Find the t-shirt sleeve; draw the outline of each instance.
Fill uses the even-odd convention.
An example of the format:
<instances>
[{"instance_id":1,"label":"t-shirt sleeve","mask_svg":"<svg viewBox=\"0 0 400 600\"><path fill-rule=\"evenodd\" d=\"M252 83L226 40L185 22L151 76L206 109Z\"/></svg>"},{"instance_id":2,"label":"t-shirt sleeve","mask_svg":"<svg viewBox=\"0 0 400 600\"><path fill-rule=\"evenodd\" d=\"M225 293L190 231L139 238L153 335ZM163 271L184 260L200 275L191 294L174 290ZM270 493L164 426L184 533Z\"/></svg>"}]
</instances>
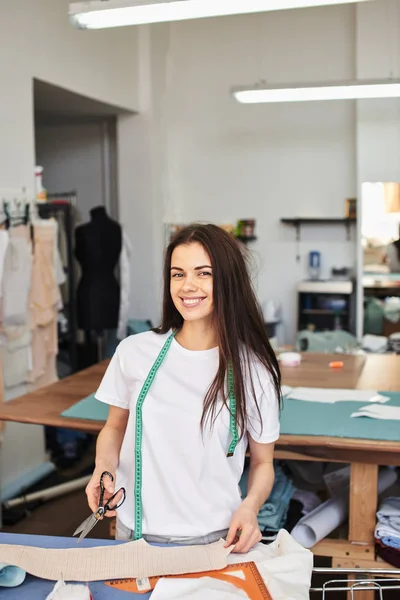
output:
<instances>
[{"instance_id":1,"label":"t-shirt sleeve","mask_svg":"<svg viewBox=\"0 0 400 600\"><path fill-rule=\"evenodd\" d=\"M247 405L247 431L254 441L261 443L271 443L277 441L280 433L279 410L279 405L274 386L273 385L270 374L263 369L264 372L258 375L259 381L254 381L257 399L257 406L252 393L249 394ZM254 378L257 379L257 374Z\"/></svg>"},{"instance_id":2,"label":"t-shirt sleeve","mask_svg":"<svg viewBox=\"0 0 400 600\"><path fill-rule=\"evenodd\" d=\"M130 395L129 384L123 370L122 360L121 343L117 348L104 375L99 387L95 394L96 399L107 404L125 409L129 409L130 399Z\"/></svg>"}]
</instances>

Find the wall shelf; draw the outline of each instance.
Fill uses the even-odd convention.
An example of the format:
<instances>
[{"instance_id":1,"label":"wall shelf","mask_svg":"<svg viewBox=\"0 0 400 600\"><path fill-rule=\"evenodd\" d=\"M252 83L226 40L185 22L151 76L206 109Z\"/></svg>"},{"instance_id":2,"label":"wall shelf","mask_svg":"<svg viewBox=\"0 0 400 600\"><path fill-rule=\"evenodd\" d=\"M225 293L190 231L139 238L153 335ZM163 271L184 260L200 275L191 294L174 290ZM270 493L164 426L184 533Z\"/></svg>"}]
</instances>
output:
<instances>
[{"instance_id":1,"label":"wall shelf","mask_svg":"<svg viewBox=\"0 0 400 600\"><path fill-rule=\"evenodd\" d=\"M301 230L301 225L345 225L347 229L347 239L350 240L350 226L357 221L355 217L345 218L305 217L294 217L292 218L281 218L281 223L292 226L296 227L296 240L300 242Z\"/></svg>"}]
</instances>

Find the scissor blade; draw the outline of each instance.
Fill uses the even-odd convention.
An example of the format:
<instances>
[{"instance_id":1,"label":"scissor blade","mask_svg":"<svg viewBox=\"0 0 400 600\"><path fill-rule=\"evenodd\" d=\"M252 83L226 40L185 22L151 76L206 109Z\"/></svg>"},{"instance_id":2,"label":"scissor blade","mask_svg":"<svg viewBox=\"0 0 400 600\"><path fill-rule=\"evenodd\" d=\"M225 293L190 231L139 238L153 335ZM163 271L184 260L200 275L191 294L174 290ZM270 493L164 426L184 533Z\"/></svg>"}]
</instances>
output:
<instances>
[{"instance_id":1,"label":"scissor blade","mask_svg":"<svg viewBox=\"0 0 400 600\"><path fill-rule=\"evenodd\" d=\"M96 525L97 521L95 514L92 514L80 524L73 534L73 536L77 535L80 533L81 534L78 541L81 541L93 528Z\"/></svg>"}]
</instances>

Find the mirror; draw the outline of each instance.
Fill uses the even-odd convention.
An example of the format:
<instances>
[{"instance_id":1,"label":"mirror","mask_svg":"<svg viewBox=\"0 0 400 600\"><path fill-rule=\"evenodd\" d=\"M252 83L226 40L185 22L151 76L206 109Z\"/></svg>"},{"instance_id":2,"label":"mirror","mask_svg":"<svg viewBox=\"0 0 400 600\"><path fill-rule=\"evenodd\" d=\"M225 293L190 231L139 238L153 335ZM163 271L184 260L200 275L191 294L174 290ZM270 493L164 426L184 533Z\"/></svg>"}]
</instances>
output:
<instances>
[{"instance_id":1,"label":"mirror","mask_svg":"<svg viewBox=\"0 0 400 600\"><path fill-rule=\"evenodd\" d=\"M388 337L393 334L400 332L400 183L390 182L377 182L362 184L361 229L361 238L363 261L363 269L362 278L364 301L364 334L370 334Z\"/></svg>"}]
</instances>

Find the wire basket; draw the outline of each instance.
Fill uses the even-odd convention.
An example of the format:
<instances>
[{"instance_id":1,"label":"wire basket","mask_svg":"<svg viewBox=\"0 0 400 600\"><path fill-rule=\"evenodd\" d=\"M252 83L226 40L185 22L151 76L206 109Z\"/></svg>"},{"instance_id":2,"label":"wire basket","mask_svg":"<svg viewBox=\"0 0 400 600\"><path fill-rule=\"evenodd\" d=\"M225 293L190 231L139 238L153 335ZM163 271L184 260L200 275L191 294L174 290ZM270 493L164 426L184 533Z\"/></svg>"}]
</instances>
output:
<instances>
[{"instance_id":1,"label":"wire basket","mask_svg":"<svg viewBox=\"0 0 400 600\"><path fill-rule=\"evenodd\" d=\"M322 600L329 600L331 592L349 592L351 600L357 600L358 595L357 592L373 591L378 593L379 600L384 600L386 592L396 590L400 591L400 570L392 569L345 569L323 568L313 568L313 574L326 574L330 576L336 575L338 577L330 579L318 588L311 588L309 592L318 592L322 594Z\"/></svg>"}]
</instances>

